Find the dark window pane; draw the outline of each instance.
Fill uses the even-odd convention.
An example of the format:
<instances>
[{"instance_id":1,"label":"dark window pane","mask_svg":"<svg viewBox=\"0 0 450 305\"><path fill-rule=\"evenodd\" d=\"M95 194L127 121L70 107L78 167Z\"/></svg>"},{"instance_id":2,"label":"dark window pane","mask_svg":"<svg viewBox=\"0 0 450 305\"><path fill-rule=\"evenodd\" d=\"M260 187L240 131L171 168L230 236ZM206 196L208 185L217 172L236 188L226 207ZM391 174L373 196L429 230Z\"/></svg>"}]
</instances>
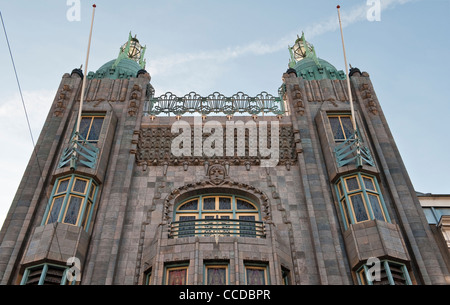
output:
<instances>
[{"instance_id":1,"label":"dark window pane","mask_svg":"<svg viewBox=\"0 0 450 305\"><path fill-rule=\"evenodd\" d=\"M87 138L88 134L92 119L92 117L82 117L81 121L80 126L79 132L81 136L85 139Z\"/></svg>"},{"instance_id":2,"label":"dark window pane","mask_svg":"<svg viewBox=\"0 0 450 305\"><path fill-rule=\"evenodd\" d=\"M87 140L92 141L97 141L99 138L101 129L103 122L103 118L101 117L95 117L94 116L93 121L89 134L89 135Z\"/></svg>"},{"instance_id":3,"label":"dark window pane","mask_svg":"<svg viewBox=\"0 0 450 305\"><path fill-rule=\"evenodd\" d=\"M78 215L80 210L83 199L79 197L73 196L71 196L70 199L65 217L63 222L69 224L75 225L76 224L78 219Z\"/></svg>"},{"instance_id":4,"label":"dark window pane","mask_svg":"<svg viewBox=\"0 0 450 305\"><path fill-rule=\"evenodd\" d=\"M351 198L350 200L352 203L353 209L355 214L356 222L359 222L363 221L368 220L368 216L365 208L363 199L361 194L357 194L350 197Z\"/></svg>"},{"instance_id":5,"label":"dark window pane","mask_svg":"<svg viewBox=\"0 0 450 305\"><path fill-rule=\"evenodd\" d=\"M84 218L82 222L82 227L85 228L86 228L90 213L91 212L92 204L90 201L88 201L86 209L84 213Z\"/></svg>"},{"instance_id":6,"label":"dark window pane","mask_svg":"<svg viewBox=\"0 0 450 305\"><path fill-rule=\"evenodd\" d=\"M244 220L244 222L240 222L239 226L240 232L240 236L245 237L256 237L256 226L254 222L255 220L255 216L243 215L245 216L239 216L239 220Z\"/></svg>"},{"instance_id":7,"label":"dark window pane","mask_svg":"<svg viewBox=\"0 0 450 305\"><path fill-rule=\"evenodd\" d=\"M58 188L56 192L56 194L58 194L66 191L69 183L70 179L64 179L66 180L62 180L59 184Z\"/></svg>"},{"instance_id":8,"label":"dark window pane","mask_svg":"<svg viewBox=\"0 0 450 305\"><path fill-rule=\"evenodd\" d=\"M207 285L225 285L226 283L226 268L224 267L208 267L207 270Z\"/></svg>"},{"instance_id":9,"label":"dark window pane","mask_svg":"<svg viewBox=\"0 0 450 305\"><path fill-rule=\"evenodd\" d=\"M379 199L378 200L378 196L374 195L368 194L368 196L372 209L374 216L375 219L385 221Z\"/></svg>"},{"instance_id":10,"label":"dark window pane","mask_svg":"<svg viewBox=\"0 0 450 305\"><path fill-rule=\"evenodd\" d=\"M354 131L353 125L350 117L346 116L342 117L341 116L341 121L343 129L343 133L344 133L347 140L349 138L353 135Z\"/></svg>"},{"instance_id":11,"label":"dark window pane","mask_svg":"<svg viewBox=\"0 0 450 305\"><path fill-rule=\"evenodd\" d=\"M203 199L203 209L206 210L215 210L215 197L208 197Z\"/></svg>"},{"instance_id":12,"label":"dark window pane","mask_svg":"<svg viewBox=\"0 0 450 305\"><path fill-rule=\"evenodd\" d=\"M337 140L345 140L345 138L340 122L339 117L329 117L329 119L331 127L333 134L334 139Z\"/></svg>"},{"instance_id":13,"label":"dark window pane","mask_svg":"<svg viewBox=\"0 0 450 305\"><path fill-rule=\"evenodd\" d=\"M180 206L179 210L197 210L198 208L198 200L196 199L185 203L181 206Z\"/></svg>"},{"instance_id":14,"label":"dark window pane","mask_svg":"<svg viewBox=\"0 0 450 305\"><path fill-rule=\"evenodd\" d=\"M73 186L73 191L76 192L84 194L86 189L87 181L79 179L75 179L75 182Z\"/></svg>"},{"instance_id":15,"label":"dark window pane","mask_svg":"<svg viewBox=\"0 0 450 305\"><path fill-rule=\"evenodd\" d=\"M346 179L347 188L350 192L356 190L360 189L357 178L355 177L353 177L351 178Z\"/></svg>"},{"instance_id":16,"label":"dark window pane","mask_svg":"<svg viewBox=\"0 0 450 305\"><path fill-rule=\"evenodd\" d=\"M62 196L54 199L51 211L50 211L47 223L53 223L57 221L60 213L61 208L64 198L64 196Z\"/></svg>"},{"instance_id":17,"label":"dark window pane","mask_svg":"<svg viewBox=\"0 0 450 305\"><path fill-rule=\"evenodd\" d=\"M179 219L180 221L184 221L179 223L178 233L178 237L185 237L194 236L195 232L195 222L191 222L188 220L195 220L196 218L196 216L180 216Z\"/></svg>"},{"instance_id":18,"label":"dark window pane","mask_svg":"<svg viewBox=\"0 0 450 305\"><path fill-rule=\"evenodd\" d=\"M250 268L246 268L247 285L264 285L266 284L265 275L265 271L264 269Z\"/></svg>"},{"instance_id":19,"label":"dark window pane","mask_svg":"<svg viewBox=\"0 0 450 305\"><path fill-rule=\"evenodd\" d=\"M231 208L231 198L224 197L220 197L219 200L219 210L230 210Z\"/></svg>"},{"instance_id":20,"label":"dark window pane","mask_svg":"<svg viewBox=\"0 0 450 305\"><path fill-rule=\"evenodd\" d=\"M375 186L372 179L371 179L364 177L363 178L363 179L366 190L375 191L376 191Z\"/></svg>"},{"instance_id":21,"label":"dark window pane","mask_svg":"<svg viewBox=\"0 0 450 305\"><path fill-rule=\"evenodd\" d=\"M255 207L251 204L248 202L243 200L237 199L236 204L237 202L237 209L240 210L255 210Z\"/></svg>"}]
</instances>

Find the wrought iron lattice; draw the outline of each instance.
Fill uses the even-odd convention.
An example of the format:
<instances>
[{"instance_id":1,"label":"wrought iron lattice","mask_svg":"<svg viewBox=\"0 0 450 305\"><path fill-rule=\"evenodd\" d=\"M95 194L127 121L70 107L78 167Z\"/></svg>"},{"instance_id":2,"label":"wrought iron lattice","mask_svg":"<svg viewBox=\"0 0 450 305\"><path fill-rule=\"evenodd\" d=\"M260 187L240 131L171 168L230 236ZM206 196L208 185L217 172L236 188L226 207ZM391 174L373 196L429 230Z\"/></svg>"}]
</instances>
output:
<instances>
[{"instance_id":1,"label":"wrought iron lattice","mask_svg":"<svg viewBox=\"0 0 450 305\"><path fill-rule=\"evenodd\" d=\"M96 164L99 149L90 143L79 134L80 133L75 132L70 141L69 147L65 148L61 156L58 166L58 168L62 168L69 164L72 167L76 168L78 162L85 166L90 168L94 168Z\"/></svg>"},{"instance_id":2,"label":"wrought iron lattice","mask_svg":"<svg viewBox=\"0 0 450 305\"><path fill-rule=\"evenodd\" d=\"M154 116L163 114L180 116L189 113L199 113L203 115L207 115L212 113L219 114L232 115L237 113L254 115L263 114L268 114L281 115L285 113L284 105L280 97L276 97L266 92L262 92L254 97L251 97L243 92L239 92L229 97L225 96L219 92L215 92L205 97L201 96L195 92L191 92L180 98L171 92L167 92L159 97L150 98L150 107L148 114Z\"/></svg>"},{"instance_id":3,"label":"wrought iron lattice","mask_svg":"<svg viewBox=\"0 0 450 305\"><path fill-rule=\"evenodd\" d=\"M354 161L358 167L366 164L371 166L375 166L374 161L371 155L369 148L364 145L359 135L354 134L350 137L347 140L341 144L337 146L334 150L337 162L339 167L344 166Z\"/></svg>"}]
</instances>

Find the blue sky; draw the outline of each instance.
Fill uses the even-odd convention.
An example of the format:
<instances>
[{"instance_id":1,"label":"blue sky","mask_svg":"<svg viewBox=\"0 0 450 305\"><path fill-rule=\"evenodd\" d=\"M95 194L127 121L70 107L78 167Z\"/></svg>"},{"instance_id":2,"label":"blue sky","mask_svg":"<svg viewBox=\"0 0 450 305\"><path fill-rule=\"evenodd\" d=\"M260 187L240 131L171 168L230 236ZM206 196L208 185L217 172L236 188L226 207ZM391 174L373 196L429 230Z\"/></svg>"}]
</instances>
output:
<instances>
[{"instance_id":1,"label":"blue sky","mask_svg":"<svg viewBox=\"0 0 450 305\"><path fill-rule=\"evenodd\" d=\"M88 70L93 72L108 61L117 57L119 48L127 39L130 31L147 47L146 55L147 65L157 97L168 91L181 95L194 91L205 96L216 91L229 96L241 90L252 96L264 91L276 95L289 60L288 48L303 30L308 41L314 45L318 56L340 69L344 68L336 5L340 3L348 62L369 73L377 95L416 191L450 195L449 120L450 99L448 95L450 35L450 0L380 0L381 8L380 21L367 20L367 11L374 6L364 0L319 1L287 0L186 0L122 1L100 0L94 1L80 0L80 21L68 21L67 13L73 5L63 0L0 0L0 6L14 58L35 141L38 137L63 74L84 65L93 3L97 4ZM33 149L4 34L1 28L0 37L0 137L3 147L0 151L0 224L5 218Z\"/></svg>"}]
</instances>

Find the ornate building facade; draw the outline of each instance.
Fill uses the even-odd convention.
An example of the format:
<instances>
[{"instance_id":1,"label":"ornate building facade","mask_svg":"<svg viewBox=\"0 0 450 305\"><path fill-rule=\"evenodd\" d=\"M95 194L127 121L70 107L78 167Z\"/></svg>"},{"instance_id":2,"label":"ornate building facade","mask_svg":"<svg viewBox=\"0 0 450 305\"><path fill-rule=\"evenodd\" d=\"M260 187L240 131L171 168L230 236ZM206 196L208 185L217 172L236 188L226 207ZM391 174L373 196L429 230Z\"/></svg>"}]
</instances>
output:
<instances>
[{"instance_id":1,"label":"ornate building facade","mask_svg":"<svg viewBox=\"0 0 450 305\"><path fill-rule=\"evenodd\" d=\"M79 132L75 130L84 74L79 68L64 74L38 141L0 234L0 280L2 284L128 284L139 285L190 284L199 285L222 284L362 284L450 284L448 255L431 229L401 159L368 74L352 67L349 74L355 110L352 116L347 89L346 74L316 55L314 48L301 35L292 47L289 68L282 76L282 84L275 96L265 92L253 97L240 92L228 97L216 92L206 97L192 92L180 97L169 92L157 98L143 60L145 48L132 35L121 48L118 58L107 62L95 72L88 72Z\"/></svg>"}]
</instances>

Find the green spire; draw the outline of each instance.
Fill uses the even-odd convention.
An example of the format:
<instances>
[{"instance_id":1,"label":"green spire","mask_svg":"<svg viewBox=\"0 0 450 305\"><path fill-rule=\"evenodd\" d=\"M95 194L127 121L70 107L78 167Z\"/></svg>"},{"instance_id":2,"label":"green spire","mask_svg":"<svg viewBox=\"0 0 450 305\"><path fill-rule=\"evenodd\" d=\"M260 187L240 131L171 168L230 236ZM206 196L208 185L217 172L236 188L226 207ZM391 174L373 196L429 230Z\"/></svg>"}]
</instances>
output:
<instances>
[{"instance_id":1,"label":"green spire","mask_svg":"<svg viewBox=\"0 0 450 305\"><path fill-rule=\"evenodd\" d=\"M290 54L289 68L294 69L297 73L298 76L308 80L333 79L346 79L345 73L343 71L339 71L332 65L326 61L317 57L315 50L313 45L306 41L304 33L302 31L302 36L297 38L293 46L288 46Z\"/></svg>"},{"instance_id":2,"label":"green spire","mask_svg":"<svg viewBox=\"0 0 450 305\"><path fill-rule=\"evenodd\" d=\"M126 58L131 59L135 61L139 64L142 69L145 69L145 65L146 61L145 62L144 56L146 48L146 46L142 47L139 42L139 40L135 37L137 36L133 37L132 36L130 31L128 40L120 49L119 54L113 66L114 69L119 63L122 59Z\"/></svg>"},{"instance_id":3,"label":"green spire","mask_svg":"<svg viewBox=\"0 0 450 305\"><path fill-rule=\"evenodd\" d=\"M146 50L146 46L142 46L137 38L132 36L130 31L127 42L121 46L117 58L107 62L103 65L95 72L89 72L88 79L96 78L99 79L103 78L118 79L134 77L137 77L137 73L141 70L145 70L146 60L145 62L144 55Z\"/></svg>"},{"instance_id":4,"label":"green spire","mask_svg":"<svg viewBox=\"0 0 450 305\"><path fill-rule=\"evenodd\" d=\"M291 57L289 64L289 68L294 68L296 64L297 63L305 58L309 58L315 61L315 62L319 67L320 65L313 45L306 41L305 37L303 32L302 31L302 36L300 37L299 38L297 34L297 39L292 47L289 46L289 49Z\"/></svg>"}]
</instances>

